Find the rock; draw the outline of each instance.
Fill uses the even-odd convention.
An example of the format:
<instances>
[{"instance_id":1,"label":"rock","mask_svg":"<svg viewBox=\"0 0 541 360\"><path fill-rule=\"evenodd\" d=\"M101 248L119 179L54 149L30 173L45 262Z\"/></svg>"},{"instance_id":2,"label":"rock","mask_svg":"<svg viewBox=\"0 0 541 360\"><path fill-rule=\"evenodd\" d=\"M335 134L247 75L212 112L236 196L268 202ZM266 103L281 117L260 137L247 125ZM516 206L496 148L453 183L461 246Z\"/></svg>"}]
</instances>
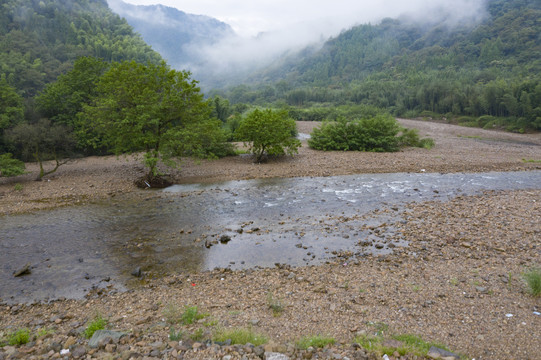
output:
<instances>
[{"instance_id":1,"label":"rock","mask_svg":"<svg viewBox=\"0 0 541 360\"><path fill-rule=\"evenodd\" d=\"M484 287L478 286L476 286L476 290L481 293L485 294L488 293L488 289Z\"/></svg>"},{"instance_id":2,"label":"rock","mask_svg":"<svg viewBox=\"0 0 541 360\"><path fill-rule=\"evenodd\" d=\"M288 360L291 359L287 356L281 353L269 352L267 352L263 355L265 355L265 360Z\"/></svg>"},{"instance_id":3,"label":"rock","mask_svg":"<svg viewBox=\"0 0 541 360\"><path fill-rule=\"evenodd\" d=\"M69 337L66 341L63 346L64 349L68 349L77 342L75 337Z\"/></svg>"},{"instance_id":4,"label":"rock","mask_svg":"<svg viewBox=\"0 0 541 360\"><path fill-rule=\"evenodd\" d=\"M132 271L131 275L136 277L140 277L142 276L142 272L141 267L137 267Z\"/></svg>"},{"instance_id":5,"label":"rock","mask_svg":"<svg viewBox=\"0 0 541 360\"><path fill-rule=\"evenodd\" d=\"M453 353L446 350L442 349L432 346L429 350L427 356L428 358L435 359L452 360L456 360L460 359L459 355Z\"/></svg>"},{"instance_id":6,"label":"rock","mask_svg":"<svg viewBox=\"0 0 541 360\"><path fill-rule=\"evenodd\" d=\"M76 346L71 353L73 357L73 358L77 359L82 357L87 354L85 353L87 352L85 347L83 346Z\"/></svg>"},{"instance_id":7,"label":"rock","mask_svg":"<svg viewBox=\"0 0 541 360\"><path fill-rule=\"evenodd\" d=\"M231 237L228 235L222 235L219 240L221 244L227 244L230 240L231 242Z\"/></svg>"},{"instance_id":8,"label":"rock","mask_svg":"<svg viewBox=\"0 0 541 360\"><path fill-rule=\"evenodd\" d=\"M89 341L88 345L92 348L97 348L99 345L100 341L105 339L108 337L110 338L117 344L121 337L128 335L126 333L108 330L97 330Z\"/></svg>"},{"instance_id":9,"label":"rock","mask_svg":"<svg viewBox=\"0 0 541 360\"><path fill-rule=\"evenodd\" d=\"M14 277L17 277L30 274L31 272L31 265L32 264L28 263L18 270L14 271L13 274Z\"/></svg>"},{"instance_id":10,"label":"rock","mask_svg":"<svg viewBox=\"0 0 541 360\"><path fill-rule=\"evenodd\" d=\"M54 351L54 352L58 352L62 349L62 345L57 342L52 342L48 347L48 349Z\"/></svg>"},{"instance_id":11,"label":"rock","mask_svg":"<svg viewBox=\"0 0 541 360\"><path fill-rule=\"evenodd\" d=\"M260 345L255 347L254 350L255 355L262 359L264 358L265 351L264 347Z\"/></svg>"}]
</instances>

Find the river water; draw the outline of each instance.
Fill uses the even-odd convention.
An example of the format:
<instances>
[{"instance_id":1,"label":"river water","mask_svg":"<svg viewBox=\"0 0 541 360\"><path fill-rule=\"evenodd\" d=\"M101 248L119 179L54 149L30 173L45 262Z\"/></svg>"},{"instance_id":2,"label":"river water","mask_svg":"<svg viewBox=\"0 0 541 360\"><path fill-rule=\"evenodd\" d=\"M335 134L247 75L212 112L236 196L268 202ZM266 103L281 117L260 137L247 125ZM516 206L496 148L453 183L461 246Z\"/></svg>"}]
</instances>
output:
<instances>
[{"instance_id":1,"label":"river water","mask_svg":"<svg viewBox=\"0 0 541 360\"><path fill-rule=\"evenodd\" d=\"M455 196L477 194L487 190L541 189L541 171L464 174L377 174L311 178L268 179L226 182L214 184L178 185L162 190L131 194L86 205L66 207L27 214L0 217L0 299L5 302L31 302L59 298L80 298L92 288L102 288L112 284L119 290L139 284L131 274L139 266L146 277L202 271L218 267L241 268L273 266L277 263L295 265L318 264L341 252L349 252L359 256L368 253L388 253L395 247L407 245L394 230L392 224L401 221L402 208L407 202L433 200L445 201ZM11 274L28 262L32 265L32 274L16 277ZM377 229L383 223L386 230L384 234Z\"/></svg>"}]
</instances>

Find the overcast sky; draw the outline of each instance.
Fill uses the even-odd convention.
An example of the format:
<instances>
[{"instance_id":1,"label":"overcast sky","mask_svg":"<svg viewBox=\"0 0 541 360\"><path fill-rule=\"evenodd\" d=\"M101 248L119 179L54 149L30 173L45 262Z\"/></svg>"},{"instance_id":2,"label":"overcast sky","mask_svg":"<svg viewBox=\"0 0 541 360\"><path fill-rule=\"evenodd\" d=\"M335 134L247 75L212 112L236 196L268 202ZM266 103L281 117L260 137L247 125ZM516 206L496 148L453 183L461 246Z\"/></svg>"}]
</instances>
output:
<instances>
[{"instance_id":1,"label":"overcast sky","mask_svg":"<svg viewBox=\"0 0 541 360\"><path fill-rule=\"evenodd\" d=\"M422 17L437 13L447 13L456 18L479 15L486 0L334 0L185 0L123 0L129 3L139 5L161 4L179 9L187 13L211 16L231 25L238 35L247 37L254 36L261 32L274 31L282 31L289 28L297 28L301 25L311 27L315 27L326 36L360 23L375 22L385 17L396 17L405 13Z\"/></svg>"}]
</instances>

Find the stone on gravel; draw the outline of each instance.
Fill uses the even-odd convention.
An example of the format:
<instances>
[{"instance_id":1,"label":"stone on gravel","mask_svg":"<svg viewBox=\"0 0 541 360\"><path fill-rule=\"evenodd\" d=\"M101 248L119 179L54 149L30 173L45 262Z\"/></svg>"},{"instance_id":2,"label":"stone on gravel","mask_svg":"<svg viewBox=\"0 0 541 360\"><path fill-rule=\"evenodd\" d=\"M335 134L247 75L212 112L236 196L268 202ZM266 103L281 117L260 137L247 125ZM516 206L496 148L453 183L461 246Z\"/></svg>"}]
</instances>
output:
<instances>
[{"instance_id":1,"label":"stone on gravel","mask_svg":"<svg viewBox=\"0 0 541 360\"><path fill-rule=\"evenodd\" d=\"M97 330L89 341L88 345L92 348L97 348L102 340L103 340L109 337L113 340L113 342L117 343L122 337L127 335L126 333L108 330Z\"/></svg>"},{"instance_id":2,"label":"stone on gravel","mask_svg":"<svg viewBox=\"0 0 541 360\"><path fill-rule=\"evenodd\" d=\"M455 360L461 359L460 358L460 356L449 351L432 346L429 350L427 356L432 359Z\"/></svg>"},{"instance_id":3,"label":"stone on gravel","mask_svg":"<svg viewBox=\"0 0 541 360\"><path fill-rule=\"evenodd\" d=\"M31 265L32 264L28 263L26 264L18 270L14 271L13 276L15 277L19 277L25 275L27 275L31 273Z\"/></svg>"},{"instance_id":4,"label":"stone on gravel","mask_svg":"<svg viewBox=\"0 0 541 360\"><path fill-rule=\"evenodd\" d=\"M289 360L290 358L286 355L281 353L267 352L265 354L265 360Z\"/></svg>"},{"instance_id":5,"label":"stone on gravel","mask_svg":"<svg viewBox=\"0 0 541 360\"><path fill-rule=\"evenodd\" d=\"M76 346L71 353L73 358L77 359L82 357L87 354L85 353L87 352L85 347L83 346Z\"/></svg>"}]
</instances>

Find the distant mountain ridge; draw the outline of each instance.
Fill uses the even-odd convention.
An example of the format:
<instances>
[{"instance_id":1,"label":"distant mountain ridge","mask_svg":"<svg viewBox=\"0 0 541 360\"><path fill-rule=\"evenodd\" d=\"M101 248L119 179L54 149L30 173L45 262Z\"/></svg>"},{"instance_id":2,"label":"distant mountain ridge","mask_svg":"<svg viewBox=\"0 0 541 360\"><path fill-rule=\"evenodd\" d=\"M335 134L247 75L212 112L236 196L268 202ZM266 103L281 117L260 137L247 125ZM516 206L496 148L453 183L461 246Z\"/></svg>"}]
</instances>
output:
<instances>
[{"instance_id":1,"label":"distant mountain ridge","mask_svg":"<svg viewBox=\"0 0 541 360\"><path fill-rule=\"evenodd\" d=\"M188 64L196 64L201 62L199 53L191 49L195 47L208 46L234 34L232 28L227 24L211 17L200 15L188 14L175 8L159 5L136 5L128 4L120 0L108 0L109 7L116 13L125 19L142 37L150 46L164 57L172 67L179 69L184 67Z\"/></svg>"}]
</instances>

